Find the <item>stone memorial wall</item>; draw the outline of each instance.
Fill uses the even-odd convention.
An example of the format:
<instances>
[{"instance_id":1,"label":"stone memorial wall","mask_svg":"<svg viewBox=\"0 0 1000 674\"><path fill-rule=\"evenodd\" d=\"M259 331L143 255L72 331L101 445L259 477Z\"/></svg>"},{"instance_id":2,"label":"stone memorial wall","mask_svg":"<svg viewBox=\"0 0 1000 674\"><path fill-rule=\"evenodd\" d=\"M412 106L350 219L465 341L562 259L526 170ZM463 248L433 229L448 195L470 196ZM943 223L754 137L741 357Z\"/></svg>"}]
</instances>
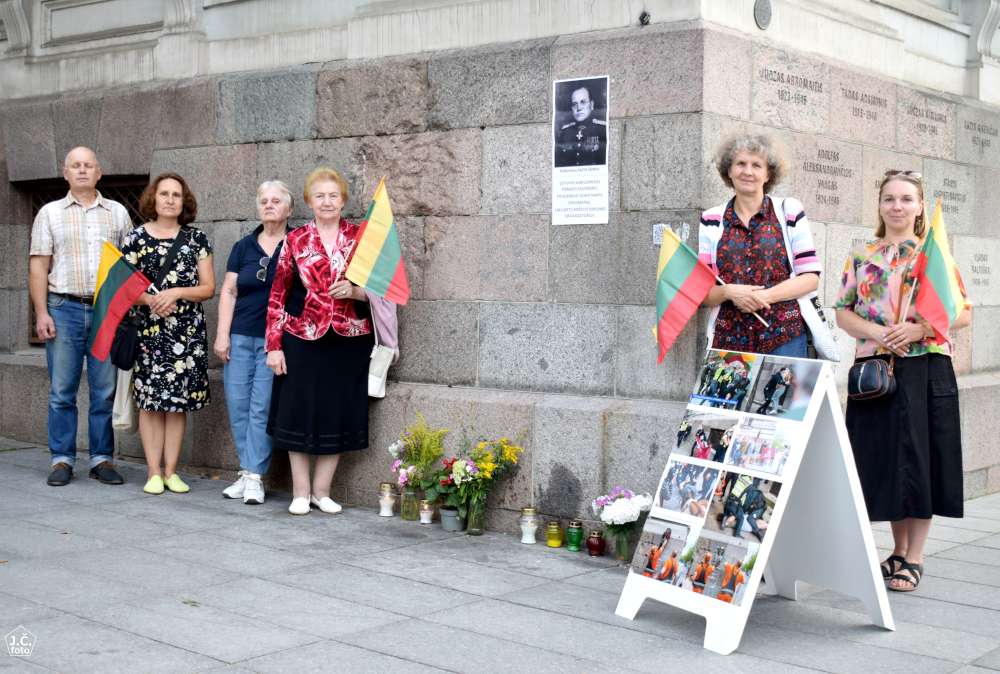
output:
<instances>
[{"instance_id":1,"label":"stone memorial wall","mask_svg":"<svg viewBox=\"0 0 1000 674\"><path fill-rule=\"evenodd\" d=\"M704 315L685 329L662 367L655 364L654 223L691 224L689 242L695 244L699 211L728 197L711 161L715 146L727 132L770 131L788 148L789 173L774 193L803 201L825 266L821 290L826 306L833 302L848 249L869 237L876 221L876 187L886 168L922 171L929 201L941 197L956 257L975 307L973 326L956 340L965 424L995 409L1000 361L999 233L991 223L1000 206L1000 110L950 95L930 92L719 30L681 23L400 57L330 63L0 104L0 350L1 434L43 442L46 379L43 358L21 354L27 346L27 252L30 217L20 181L58 177L62 154L75 143L95 146L107 175L179 171L200 198L199 225L212 238L219 281L230 246L254 226L254 190L259 181L277 177L288 182L296 196L296 223L309 216L301 197L303 177L318 163L344 170L351 184L350 216L361 216L380 177L386 176L405 251L414 299L400 311L402 354L386 399L372 404L372 448L345 458L335 486L340 499L372 505L378 482L389 476L387 446L419 410L434 424L489 435L520 435L526 446L522 468L495 498L491 527L512 528L519 507L534 501L546 515L585 515L590 498L617 484L651 490L668 455L704 343ZM592 75L610 75L610 223L551 227L551 80ZM193 415L183 460L194 467L214 472L238 468L227 428L220 369L214 369L211 407ZM966 432L968 495L1000 490L1000 452L980 433ZM142 456L134 438L121 438L125 453ZM210 333L214 335L215 301L209 303ZM845 357L854 345L843 335Z\"/></svg>"}]
</instances>

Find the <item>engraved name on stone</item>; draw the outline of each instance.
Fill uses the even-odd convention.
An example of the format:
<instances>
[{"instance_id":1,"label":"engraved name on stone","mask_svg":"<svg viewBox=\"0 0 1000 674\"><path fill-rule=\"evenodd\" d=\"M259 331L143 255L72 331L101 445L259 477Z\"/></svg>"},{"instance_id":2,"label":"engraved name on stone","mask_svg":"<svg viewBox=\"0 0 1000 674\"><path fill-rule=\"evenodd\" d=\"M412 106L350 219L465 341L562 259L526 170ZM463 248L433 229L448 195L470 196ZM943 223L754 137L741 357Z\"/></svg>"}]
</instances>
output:
<instances>
[{"instance_id":1,"label":"engraved name on stone","mask_svg":"<svg viewBox=\"0 0 1000 674\"><path fill-rule=\"evenodd\" d=\"M933 200L940 198L942 201L942 212L945 214L959 213L968 200L968 194L963 191L959 191L959 184L957 180L946 177L942 181L942 188L933 190Z\"/></svg>"},{"instance_id":2,"label":"engraved name on stone","mask_svg":"<svg viewBox=\"0 0 1000 674\"><path fill-rule=\"evenodd\" d=\"M948 123L948 117L947 115L916 104L906 105L905 110L906 114L917 119L922 120L916 123L916 128L919 132L934 136L942 135L945 133L943 126Z\"/></svg>"},{"instance_id":3,"label":"engraved name on stone","mask_svg":"<svg viewBox=\"0 0 1000 674\"><path fill-rule=\"evenodd\" d=\"M988 288L990 284L991 267L988 253L981 252L973 254L972 263L970 266L971 276L971 282L974 287Z\"/></svg>"},{"instance_id":4,"label":"engraved name on stone","mask_svg":"<svg viewBox=\"0 0 1000 674\"><path fill-rule=\"evenodd\" d=\"M840 204L840 186L837 178L853 178L855 170L838 164L841 160L839 151L831 149L818 148L815 159L806 159L802 165L802 170L808 173L817 174L815 198L817 204L836 206Z\"/></svg>"},{"instance_id":5,"label":"engraved name on stone","mask_svg":"<svg viewBox=\"0 0 1000 674\"><path fill-rule=\"evenodd\" d=\"M971 138L973 145L983 149L988 148L998 142L998 136L1000 136L1000 130L996 127L985 123L977 122L973 120L965 120L963 124L963 129L971 133Z\"/></svg>"},{"instance_id":6,"label":"engraved name on stone","mask_svg":"<svg viewBox=\"0 0 1000 674\"><path fill-rule=\"evenodd\" d=\"M888 112L889 106L888 98L875 93L853 89L841 86L840 91L841 96L850 103L851 116L870 121L879 121Z\"/></svg>"},{"instance_id":7,"label":"engraved name on stone","mask_svg":"<svg viewBox=\"0 0 1000 674\"><path fill-rule=\"evenodd\" d=\"M781 101L798 105L807 105L809 101L809 92L823 93L823 82L805 77L764 66L758 70L758 76L760 80L774 83L785 86L777 90L778 97Z\"/></svg>"}]
</instances>

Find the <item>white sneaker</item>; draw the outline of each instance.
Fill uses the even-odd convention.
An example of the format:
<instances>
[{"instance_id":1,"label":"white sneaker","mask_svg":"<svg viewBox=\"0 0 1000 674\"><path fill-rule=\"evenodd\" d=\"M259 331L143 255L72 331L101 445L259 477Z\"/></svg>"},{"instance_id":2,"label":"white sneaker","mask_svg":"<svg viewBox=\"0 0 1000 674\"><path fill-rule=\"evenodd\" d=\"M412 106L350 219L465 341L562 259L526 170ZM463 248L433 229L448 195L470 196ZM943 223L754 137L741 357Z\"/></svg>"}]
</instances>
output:
<instances>
[{"instance_id":1,"label":"white sneaker","mask_svg":"<svg viewBox=\"0 0 1000 674\"><path fill-rule=\"evenodd\" d=\"M294 515L307 515L310 511L310 499L307 497L294 497L288 508L289 512Z\"/></svg>"},{"instance_id":2,"label":"white sneaker","mask_svg":"<svg viewBox=\"0 0 1000 674\"><path fill-rule=\"evenodd\" d=\"M243 502L246 504L258 505L264 503L265 497L265 492L260 474L247 473L244 478L245 482L243 493Z\"/></svg>"},{"instance_id":3,"label":"white sneaker","mask_svg":"<svg viewBox=\"0 0 1000 674\"><path fill-rule=\"evenodd\" d=\"M319 499L311 495L310 500L312 505L318 508L323 512L331 514L341 513L342 507L330 498L326 497Z\"/></svg>"},{"instance_id":4,"label":"white sneaker","mask_svg":"<svg viewBox=\"0 0 1000 674\"><path fill-rule=\"evenodd\" d=\"M244 493L246 482L247 471L241 470L238 473L238 479L230 486L223 490L223 494L224 498L233 499L239 499L244 497Z\"/></svg>"}]
</instances>

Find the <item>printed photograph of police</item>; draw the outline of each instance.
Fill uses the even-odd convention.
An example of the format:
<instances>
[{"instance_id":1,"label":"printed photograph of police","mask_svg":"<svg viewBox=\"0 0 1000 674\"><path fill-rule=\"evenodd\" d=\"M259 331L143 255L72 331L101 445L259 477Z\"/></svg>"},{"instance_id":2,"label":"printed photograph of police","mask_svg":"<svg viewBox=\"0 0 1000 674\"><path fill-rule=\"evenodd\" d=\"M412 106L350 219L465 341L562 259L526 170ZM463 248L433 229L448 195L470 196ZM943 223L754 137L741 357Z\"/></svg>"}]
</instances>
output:
<instances>
[{"instance_id":1,"label":"printed photograph of police","mask_svg":"<svg viewBox=\"0 0 1000 674\"><path fill-rule=\"evenodd\" d=\"M691 544L685 549L680 558L680 563L688 569L687 574L680 584L682 588L731 604L740 605L745 592L745 588L756 562L756 558L760 547L758 543L737 540L708 531L703 530L697 541Z\"/></svg>"},{"instance_id":2,"label":"printed photograph of police","mask_svg":"<svg viewBox=\"0 0 1000 674\"><path fill-rule=\"evenodd\" d=\"M588 79L560 81L555 84L555 107L554 124L555 142L554 167L606 165L607 161L607 100L608 78L592 78Z\"/></svg>"},{"instance_id":3,"label":"printed photograph of police","mask_svg":"<svg viewBox=\"0 0 1000 674\"><path fill-rule=\"evenodd\" d=\"M677 429L677 443L674 449L674 454L681 454L709 461L722 462L732 439L733 427L737 424L738 418L722 416L709 412L688 410Z\"/></svg>"},{"instance_id":4,"label":"printed photograph of police","mask_svg":"<svg viewBox=\"0 0 1000 674\"><path fill-rule=\"evenodd\" d=\"M719 481L704 528L728 534L737 539L753 537L749 540L763 541L780 488L780 483L770 481L744 474L731 472L723 474Z\"/></svg>"}]
</instances>

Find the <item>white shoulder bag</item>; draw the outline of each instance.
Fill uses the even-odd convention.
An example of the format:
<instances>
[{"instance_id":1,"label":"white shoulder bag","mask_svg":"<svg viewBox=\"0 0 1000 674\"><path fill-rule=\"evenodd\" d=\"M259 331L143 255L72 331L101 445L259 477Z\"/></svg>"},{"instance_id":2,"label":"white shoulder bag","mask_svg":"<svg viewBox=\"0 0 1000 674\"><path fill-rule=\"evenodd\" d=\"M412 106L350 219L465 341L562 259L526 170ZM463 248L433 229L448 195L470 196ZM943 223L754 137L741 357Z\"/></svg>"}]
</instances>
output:
<instances>
[{"instance_id":1,"label":"white shoulder bag","mask_svg":"<svg viewBox=\"0 0 1000 674\"><path fill-rule=\"evenodd\" d=\"M386 394L386 383L388 370L393 360L395 353L393 349L379 343L374 317L371 321L373 334L375 342L371 354L368 382L368 396L374 398L384 398Z\"/></svg>"}]
</instances>

